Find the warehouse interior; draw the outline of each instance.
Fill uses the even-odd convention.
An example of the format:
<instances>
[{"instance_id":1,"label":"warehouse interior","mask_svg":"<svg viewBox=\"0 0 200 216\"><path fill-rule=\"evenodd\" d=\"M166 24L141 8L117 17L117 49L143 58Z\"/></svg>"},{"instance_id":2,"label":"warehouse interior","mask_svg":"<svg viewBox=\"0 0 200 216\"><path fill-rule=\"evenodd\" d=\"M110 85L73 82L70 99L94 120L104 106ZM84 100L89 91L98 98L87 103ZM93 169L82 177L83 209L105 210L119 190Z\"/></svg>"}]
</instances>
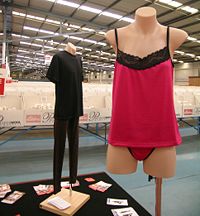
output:
<instances>
[{"instance_id":1,"label":"warehouse interior","mask_svg":"<svg viewBox=\"0 0 200 216\"><path fill-rule=\"evenodd\" d=\"M105 35L108 30L126 26L134 22L134 16L137 9L143 7L153 7L156 11L158 20L162 25L182 29L188 33L188 38L175 52L172 60L174 65L174 94L176 115L183 144L177 147L176 175L168 179L163 179L162 190L162 215L178 216L187 215L196 216L200 215L200 118L200 0L194 0L100 0L0 0L0 56L0 77L5 78L5 92L0 97L0 184L14 184L18 182L25 182L52 178L54 136L53 131L53 113L55 96L54 85L45 77L53 56L64 49L69 42L76 46L76 55L82 57L83 77L83 99L85 115L80 119L79 134L79 149L78 176L91 173L105 172L152 215L155 215L155 180L148 181L148 176L144 173L142 163L138 166L137 172L125 175L118 175L110 173L106 170L106 155L112 104L112 87L116 57L112 47L106 42ZM68 152L66 150L63 168L63 176L69 176ZM52 114L39 122L39 114L43 117L47 112ZM29 120L30 116L35 117Z\"/></svg>"}]
</instances>

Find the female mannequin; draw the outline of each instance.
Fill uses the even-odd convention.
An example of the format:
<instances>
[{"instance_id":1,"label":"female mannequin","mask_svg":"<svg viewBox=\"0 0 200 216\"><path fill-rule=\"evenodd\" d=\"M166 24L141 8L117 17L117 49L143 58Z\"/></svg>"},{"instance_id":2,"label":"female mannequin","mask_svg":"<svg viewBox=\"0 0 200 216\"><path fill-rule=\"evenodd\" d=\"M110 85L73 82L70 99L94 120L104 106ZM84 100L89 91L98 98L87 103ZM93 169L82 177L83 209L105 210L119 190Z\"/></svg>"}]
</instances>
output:
<instances>
[{"instance_id":1,"label":"female mannequin","mask_svg":"<svg viewBox=\"0 0 200 216\"><path fill-rule=\"evenodd\" d=\"M127 53L133 56L139 56L140 60L149 55L149 53L153 53L158 50L162 49L166 44L166 37L167 27L159 24L156 18L156 9L149 7L143 7L138 9L135 14L135 22L127 26L117 29L118 35L118 44L119 48L122 52ZM150 175L160 178L167 178L171 177L175 175L176 159L176 151L175 146L164 146L166 147L159 148L155 147L153 151L143 162L143 166L144 172ZM134 158L130 151L127 147L114 145L113 146L111 142L108 146L107 155L107 168L109 172L116 174L126 174L136 172L138 160ZM171 58L175 50L185 41L187 37L187 33L182 30L170 27L169 51ZM117 55L118 48L116 43L115 30L111 30L106 33L106 39L113 48Z\"/></svg>"}]
</instances>

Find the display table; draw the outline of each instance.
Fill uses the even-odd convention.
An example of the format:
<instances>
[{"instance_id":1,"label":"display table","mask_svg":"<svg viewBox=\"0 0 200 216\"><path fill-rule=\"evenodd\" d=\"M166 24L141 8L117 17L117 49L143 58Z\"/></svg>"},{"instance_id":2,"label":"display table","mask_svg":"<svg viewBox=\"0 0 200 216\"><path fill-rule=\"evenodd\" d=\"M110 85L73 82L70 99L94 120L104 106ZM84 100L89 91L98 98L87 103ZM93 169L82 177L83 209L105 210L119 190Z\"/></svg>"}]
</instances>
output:
<instances>
[{"instance_id":1,"label":"display table","mask_svg":"<svg viewBox=\"0 0 200 216\"><path fill-rule=\"evenodd\" d=\"M90 200L74 215L77 216L112 216L111 209L116 208L121 208L116 206L110 206L106 205L106 199L109 198L127 199L128 201L129 207L133 207L136 212L141 216L151 216L151 214L149 213L135 200L125 191L112 179L106 173L102 172L103 173L88 174L79 176L78 179L81 185L72 189L90 195ZM48 198L52 194L46 195L38 196L35 192L33 188L34 185L43 184L52 184L52 179L50 180L42 180L29 182L19 183L11 185L12 191L16 190L25 192L26 194L19 200L15 204L11 205L2 203L0 203L0 215L3 216L51 216L55 215L39 208L39 204L44 200ZM89 188L88 185L93 184L88 182L83 179L87 177L91 177L95 179L95 182L101 181L101 180L112 184L112 187L107 190L107 191L103 193L101 192L95 191ZM62 180L68 180L67 178Z\"/></svg>"}]
</instances>

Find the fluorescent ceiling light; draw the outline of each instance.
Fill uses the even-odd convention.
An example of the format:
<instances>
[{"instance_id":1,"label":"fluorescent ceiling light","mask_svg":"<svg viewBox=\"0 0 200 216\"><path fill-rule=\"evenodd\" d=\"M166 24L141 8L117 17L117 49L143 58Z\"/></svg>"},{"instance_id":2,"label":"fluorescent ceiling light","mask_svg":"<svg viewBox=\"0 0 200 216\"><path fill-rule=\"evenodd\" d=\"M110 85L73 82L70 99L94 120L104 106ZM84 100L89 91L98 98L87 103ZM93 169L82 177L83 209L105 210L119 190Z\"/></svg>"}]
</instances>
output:
<instances>
[{"instance_id":1,"label":"fluorescent ceiling light","mask_svg":"<svg viewBox=\"0 0 200 216\"><path fill-rule=\"evenodd\" d=\"M24 29L27 30L35 31L39 31L39 29L37 28L30 27L28 26L24 26Z\"/></svg>"},{"instance_id":2,"label":"fluorescent ceiling light","mask_svg":"<svg viewBox=\"0 0 200 216\"><path fill-rule=\"evenodd\" d=\"M69 27L78 29L82 27L81 26L72 24L68 25L68 23L64 24L65 25L69 26Z\"/></svg>"},{"instance_id":3,"label":"fluorescent ceiling light","mask_svg":"<svg viewBox=\"0 0 200 216\"><path fill-rule=\"evenodd\" d=\"M49 19L44 20L46 19L45 18L31 15L27 15L27 19L28 18L35 20L45 21L52 24L55 24L60 25L60 22L55 20ZM17 12L15 11L11 12L13 13L13 15L24 17L26 16L26 14Z\"/></svg>"},{"instance_id":4,"label":"fluorescent ceiling light","mask_svg":"<svg viewBox=\"0 0 200 216\"><path fill-rule=\"evenodd\" d=\"M80 28L85 31L94 32L95 30L91 28L84 27Z\"/></svg>"},{"instance_id":5,"label":"fluorescent ceiling light","mask_svg":"<svg viewBox=\"0 0 200 216\"><path fill-rule=\"evenodd\" d=\"M198 39L193 37L188 36L187 39L192 41L196 41Z\"/></svg>"},{"instance_id":6,"label":"fluorescent ceiling light","mask_svg":"<svg viewBox=\"0 0 200 216\"><path fill-rule=\"evenodd\" d=\"M69 38L69 35L65 34L61 36L64 36L62 37ZM57 33L56 32L56 34L57 34Z\"/></svg>"},{"instance_id":7,"label":"fluorescent ceiling light","mask_svg":"<svg viewBox=\"0 0 200 216\"><path fill-rule=\"evenodd\" d=\"M103 15L109 17L116 18L117 19L121 19L122 17L122 16L117 14L105 11L103 12L99 15Z\"/></svg>"},{"instance_id":8,"label":"fluorescent ceiling light","mask_svg":"<svg viewBox=\"0 0 200 216\"><path fill-rule=\"evenodd\" d=\"M111 55L111 53L101 51L97 50L95 51L101 55Z\"/></svg>"},{"instance_id":9,"label":"fluorescent ceiling light","mask_svg":"<svg viewBox=\"0 0 200 216\"><path fill-rule=\"evenodd\" d=\"M22 50L23 49L18 49L18 52L29 53L30 53L30 51Z\"/></svg>"},{"instance_id":10,"label":"fluorescent ceiling light","mask_svg":"<svg viewBox=\"0 0 200 216\"><path fill-rule=\"evenodd\" d=\"M180 8L180 9L190 13L193 14L198 12L199 10L195 8L193 8L189 6L184 6Z\"/></svg>"},{"instance_id":11,"label":"fluorescent ceiling light","mask_svg":"<svg viewBox=\"0 0 200 216\"><path fill-rule=\"evenodd\" d=\"M20 44L31 45L31 43L22 41L20 41Z\"/></svg>"},{"instance_id":12,"label":"fluorescent ceiling light","mask_svg":"<svg viewBox=\"0 0 200 216\"><path fill-rule=\"evenodd\" d=\"M40 32L50 34L54 34L54 32L52 31L45 30L31 27L27 26L24 26L24 29L27 30L38 32Z\"/></svg>"},{"instance_id":13,"label":"fluorescent ceiling light","mask_svg":"<svg viewBox=\"0 0 200 216\"><path fill-rule=\"evenodd\" d=\"M75 8L77 8L81 5L68 1L64 0L57 0L56 3L59 4L64 5Z\"/></svg>"},{"instance_id":14,"label":"fluorescent ceiling light","mask_svg":"<svg viewBox=\"0 0 200 216\"><path fill-rule=\"evenodd\" d=\"M10 34L15 37L16 37L29 38L30 38L30 37L22 35L14 34Z\"/></svg>"},{"instance_id":15,"label":"fluorescent ceiling light","mask_svg":"<svg viewBox=\"0 0 200 216\"><path fill-rule=\"evenodd\" d=\"M102 12L102 10L90 7L82 5L82 6L79 7L79 9L83 9L82 10L94 13L98 14Z\"/></svg>"},{"instance_id":16,"label":"fluorescent ceiling light","mask_svg":"<svg viewBox=\"0 0 200 216\"><path fill-rule=\"evenodd\" d=\"M39 32L50 34L54 34L54 32L52 31L40 29Z\"/></svg>"},{"instance_id":17,"label":"fluorescent ceiling light","mask_svg":"<svg viewBox=\"0 0 200 216\"><path fill-rule=\"evenodd\" d=\"M180 63L184 63L184 61L179 60L178 62Z\"/></svg>"},{"instance_id":18,"label":"fluorescent ceiling light","mask_svg":"<svg viewBox=\"0 0 200 216\"><path fill-rule=\"evenodd\" d=\"M40 44L36 44L22 41L20 41L20 44L28 45L32 46L41 47L43 46Z\"/></svg>"},{"instance_id":19,"label":"fluorescent ceiling light","mask_svg":"<svg viewBox=\"0 0 200 216\"><path fill-rule=\"evenodd\" d=\"M52 41L47 41L48 44L49 42L52 46L54 44L59 45L61 43Z\"/></svg>"},{"instance_id":20,"label":"fluorescent ceiling light","mask_svg":"<svg viewBox=\"0 0 200 216\"><path fill-rule=\"evenodd\" d=\"M62 43L59 45L66 46L66 44Z\"/></svg>"},{"instance_id":21,"label":"fluorescent ceiling light","mask_svg":"<svg viewBox=\"0 0 200 216\"><path fill-rule=\"evenodd\" d=\"M102 35L105 35L106 33L102 31L97 32Z\"/></svg>"},{"instance_id":22,"label":"fluorescent ceiling light","mask_svg":"<svg viewBox=\"0 0 200 216\"><path fill-rule=\"evenodd\" d=\"M44 46L44 48L51 49L56 49L54 47L48 46Z\"/></svg>"},{"instance_id":23,"label":"fluorescent ceiling light","mask_svg":"<svg viewBox=\"0 0 200 216\"><path fill-rule=\"evenodd\" d=\"M190 53L189 53L184 54L191 57L195 57L195 55Z\"/></svg>"},{"instance_id":24,"label":"fluorescent ceiling light","mask_svg":"<svg viewBox=\"0 0 200 216\"><path fill-rule=\"evenodd\" d=\"M184 4L181 3L176 1L172 1L169 3L167 3L171 6L177 8L181 6L182 5Z\"/></svg>"},{"instance_id":25,"label":"fluorescent ceiling light","mask_svg":"<svg viewBox=\"0 0 200 216\"><path fill-rule=\"evenodd\" d=\"M17 58L24 58L26 56L18 55L17 54Z\"/></svg>"},{"instance_id":26,"label":"fluorescent ceiling light","mask_svg":"<svg viewBox=\"0 0 200 216\"><path fill-rule=\"evenodd\" d=\"M172 0L157 0L160 2L165 4L169 4Z\"/></svg>"},{"instance_id":27,"label":"fluorescent ceiling light","mask_svg":"<svg viewBox=\"0 0 200 216\"><path fill-rule=\"evenodd\" d=\"M97 42L97 44L104 46L108 45L107 44L103 42Z\"/></svg>"},{"instance_id":28,"label":"fluorescent ceiling light","mask_svg":"<svg viewBox=\"0 0 200 216\"><path fill-rule=\"evenodd\" d=\"M90 57L97 58L99 58L99 56L95 55L90 55Z\"/></svg>"},{"instance_id":29,"label":"fluorescent ceiling light","mask_svg":"<svg viewBox=\"0 0 200 216\"><path fill-rule=\"evenodd\" d=\"M42 45L33 43L29 45L37 47L42 47Z\"/></svg>"},{"instance_id":30,"label":"fluorescent ceiling light","mask_svg":"<svg viewBox=\"0 0 200 216\"><path fill-rule=\"evenodd\" d=\"M176 50L176 51L173 52L183 55L185 54L185 52Z\"/></svg>"},{"instance_id":31,"label":"fluorescent ceiling light","mask_svg":"<svg viewBox=\"0 0 200 216\"><path fill-rule=\"evenodd\" d=\"M51 23L55 24L60 25L60 22L58 21L53 20L49 19L44 20L49 23Z\"/></svg>"},{"instance_id":32,"label":"fluorescent ceiling light","mask_svg":"<svg viewBox=\"0 0 200 216\"><path fill-rule=\"evenodd\" d=\"M92 49L88 48L83 48L87 51L92 51Z\"/></svg>"},{"instance_id":33,"label":"fluorescent ceiling light","mask_svg":"<svg viewBox=\"0 0 200 216\"><path fill-rule=\"evenodd\" d=\"M36 39L35 40L43 42L47 42L46 41L38 38Z\"/></svg>"},{"instance_id":34,"label":"fluorescent ceiling light","mask_svg":"<svg viewBox=\"0 0 200 216\"><path fill-rule=\"evenodd\" d=\"M184 4L181 3L176 1L168 0L159 0L159 2L169 5L176 8L180 7L180 6Z\"/></svg>"},{"instance_id":35,"label":"fluorescent ceiling light","mask_svg":"<svg viewBox=\"0 0 200 216\"><path fill-rule=\"evenodd\" d=\"M27 15L26 17L32 19L41 20L39 21L44 21L46 19L41 17L31 15Z\"/></svg>"},{"instance_id":36,"label":"fluorescent ceiling light","mask_svg":"<svg viewBox=\"0 0 200 216\"><path fill-rule=\"evenodd\" d=\"M109 68L114 68L114 65L105 65L107 66L103 66Z\"/></svg>"},{"instance_id":37,"label":"fluorescent ceiling light","mask_svg":"<svg viewBox=\"0 0 200 216\"><path fill-rule=\"evenodd\" d=\"M74 36L70 36L69 38L71 39L83 41L83 38Z\"/></svg>"},{"instance_id":38,"label":"fluorescent ceiling light","mask_svg":"<svg viewBox=\"0 0 200 216\"><path fill-rule=\"evenodd\" d=\"M100 58L105 60L109 60L109 58L104 57L100 57Z\"/></svg>"},{"instance_id":39,"label":"fluorescent ceiling light","mask_svg":"<svg viewBox=\"0 0 200 216\"><path fill-rule=\"evenodd\" d=\"M76 46L77 49L81 49L82 51L83 47L79 46Z\"/></svg>"},{"instance_id":40,"label":"fluorescent ceiling light","mask_svg":"<svg viewBox=\"0 0 200 216\"><path fill-rule=\"evenodd\" d=\"M109 55L110 57L111 53L105 52L103 52L102 50L101 54L104 55Z\"/></svg>"},{"instance_id":41,"label":"fluorescent ceiling light","mask_svg":"<svg viewBox=\"0 0 200 216\"><path fill-rule=\"evenodd\" d=\"M97 43L97 41L89 39L85 39L82 41L95 44Z\"/></svg>"},{"instance_id":42,"label":"fluorescent ceiling light","mask_svg":"<svg viewBox=\"0 0 200 216\"><path fill-rule=\"evenodd\" d=\"M27 14L16 12L17 11L12 11L12 14L18 16L25 17L26 15Z\"/></svg>"},{"instance_id":43,"label":"fluorescent ceiling light","mask_svg":"<svg viewBox=\"0 0 200 216\"><path fill-rule=\"evenodd\" d=\"M127 17L123 17L119 20L122 21L120 20L125 21L131 23L133 23L135 20L131 18Z\"/></svg>"}]
</instances>

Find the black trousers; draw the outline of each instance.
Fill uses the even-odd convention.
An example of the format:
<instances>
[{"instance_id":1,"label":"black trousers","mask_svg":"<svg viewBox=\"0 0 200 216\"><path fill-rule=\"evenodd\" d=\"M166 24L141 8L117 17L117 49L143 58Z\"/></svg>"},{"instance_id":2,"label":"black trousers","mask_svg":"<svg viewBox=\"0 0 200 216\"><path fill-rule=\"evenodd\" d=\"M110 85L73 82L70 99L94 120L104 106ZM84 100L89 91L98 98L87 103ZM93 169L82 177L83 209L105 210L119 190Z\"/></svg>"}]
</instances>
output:
<instances>
[{"instance_id":1,"label":"black trousers","mask_svg":"<svg viewBox=\"0 0 200 216\"><path fill-rule=\"evenodd\" d=\"M68 134L69 152L69 174L70 180L69 180L71 184L76 182L77 175L78 159L79 136L78 127L79 119L80 118L76 117L68 120L59 120L55 119L54 124L54 150L53 171L54 192L55 194L61 190L61 186L60 186L62 171L64 155L65 150L66 134Z\"/></svg>"}]
</instances>

